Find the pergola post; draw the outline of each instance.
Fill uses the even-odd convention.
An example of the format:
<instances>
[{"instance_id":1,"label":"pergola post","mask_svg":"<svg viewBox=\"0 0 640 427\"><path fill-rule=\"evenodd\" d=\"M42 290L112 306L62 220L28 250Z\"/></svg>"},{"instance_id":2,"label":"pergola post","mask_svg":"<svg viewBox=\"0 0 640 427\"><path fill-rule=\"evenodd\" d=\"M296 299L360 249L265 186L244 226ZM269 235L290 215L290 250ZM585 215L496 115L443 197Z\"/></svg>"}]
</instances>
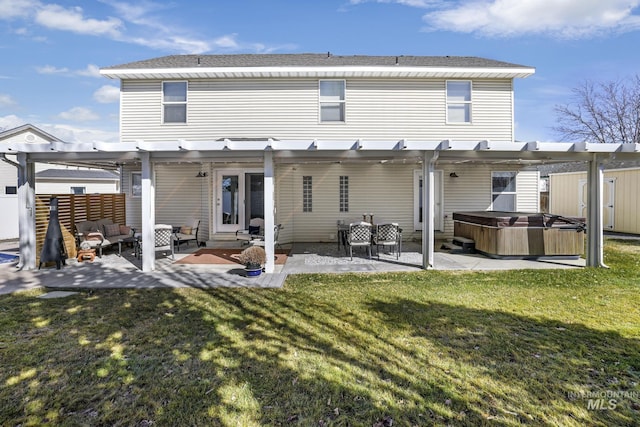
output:
<instances>
[{"instance_id":1,"label":"pergola post","mask_svg":"<svg viewBox=\"0 0 640 427\"><path fill-rule=\"evenodd\" d=\"M422 267L425 269L432 269L434 265L435 235L434 230L435 208L435 198L434 194L435 184L435 164L440 154L436 151L424 151L422 164L423 168L422 203L422 248L423 260Z\"/></svg>"},{"instance_id":2,"label":"pergola post","mask_svg":"<svg viewBox=\"0 0 640 427\"><path fill-rule=\"evenodd\" d=\"M18 204L19 244L20 260L18 266L21 269L30 270L36 268L36 241L35 218L35 167L34 163L28 161L28 154L22 152L17 154L18 167L17 171L18 179Z\"/></svg>"},{"instance_id":3,"label":"pergola post","mask_svg":"<svg viewBox=\"0 0 640 427\"><path fill-rule=\"evenodd\" d=\"M597 154L593 154L592 159L588 162L587 181L588 191L587 214L587 248L586 265L590 267L608 267L604 264L603 249L604 240L603 233L603 209L602 200L604 176L603 169L603 165Z\"/></svg>"},{"instance_id":4,"label":"pergola post","mask_svg":"<svg viewBox=\"0 0 640 427\"><path fill-rule=\"evenodd\" d=\"M274 236L275 224L275 205L273 152L267 149L264 153L264 216L265 223L264 236L265 240L264 245L266 256L265 273L273 273L275 268L275 240Z\"/></svg>"},{"instance_id":5,"label":"pergola post","mask_svg":"<svg viewBox=\"0 0 640 427\"><path fill-rule=\"evenodd\" d=\"M149 151L140 153L142 166L141 171L142 188L141 199L142 228L141 233L142 249L142 271L147 272L155 270L155 253L154 249L155 245L155 183L154 170Z\"/></svg>"}]
</instances>

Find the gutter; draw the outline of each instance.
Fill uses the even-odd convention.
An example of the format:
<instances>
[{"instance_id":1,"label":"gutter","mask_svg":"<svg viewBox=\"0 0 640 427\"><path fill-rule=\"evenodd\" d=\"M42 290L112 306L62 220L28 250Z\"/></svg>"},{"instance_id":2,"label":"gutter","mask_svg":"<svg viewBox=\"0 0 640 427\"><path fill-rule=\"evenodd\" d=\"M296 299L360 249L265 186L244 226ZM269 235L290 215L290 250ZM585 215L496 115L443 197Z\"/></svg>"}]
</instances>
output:
<instances>
[{"instance_id":1,"label":"gutter","mask_svg":"<svg viewBox=\"0 0 640 427\"><path fill-rule=\"evenodd\" d=\"M17 163L7 158L5 153L0 153L1 155L0 160L1 160L19 169L20 169L20 165Z\"/></svg>"}]
</instances>

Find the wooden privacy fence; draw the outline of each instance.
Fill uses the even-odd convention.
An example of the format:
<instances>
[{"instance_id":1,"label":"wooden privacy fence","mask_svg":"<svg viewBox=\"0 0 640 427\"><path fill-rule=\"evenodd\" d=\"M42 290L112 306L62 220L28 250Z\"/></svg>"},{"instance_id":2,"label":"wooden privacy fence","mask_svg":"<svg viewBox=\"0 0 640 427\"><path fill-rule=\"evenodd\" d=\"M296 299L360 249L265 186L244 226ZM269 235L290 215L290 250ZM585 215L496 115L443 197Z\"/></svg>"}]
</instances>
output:
<instances>
[{"instance_id":1,"label":"wooden privacy fence","mask_svg":"<svg viewBox=\"0 0 640 427\"><path fill-rule=\"evenodd\" d=\"M58 217L68 258L75 258L77 254L75 236L75 223L87 220L96 221L103 218L110 218L114 223L125 224L126 220L126 209L125 194L95 194L85 195L63 194L37 194L35 218L36 226L36 266L38 264L49 221L49 211L50 199L55 196L58 200Z\"/></svg>"}]
</instances>

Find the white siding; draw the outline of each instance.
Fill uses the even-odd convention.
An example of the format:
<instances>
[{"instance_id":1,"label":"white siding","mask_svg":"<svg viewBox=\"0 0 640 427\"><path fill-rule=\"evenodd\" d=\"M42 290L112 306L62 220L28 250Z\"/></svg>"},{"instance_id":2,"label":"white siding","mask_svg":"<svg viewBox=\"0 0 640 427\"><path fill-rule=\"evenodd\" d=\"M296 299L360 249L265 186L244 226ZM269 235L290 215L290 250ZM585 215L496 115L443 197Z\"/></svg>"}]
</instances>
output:
<instances>
[{"instance_id":1,"label":"white siding","mask_svg":"<svg viewBox=\"0 0 640 427\"><path fill-rule=\"evenodd\" d=\"M318 79L254 79L250 80L199 80L189 82L188 107L188 124L161 125L161 81L124 81L122 85L121 132L123 141L145 140L162 141L181 139L206 141L220 138L271 137L281 139L321 138L330 139L392 139L405 138L425 140L482 140L511 141L513 132L512 80L473 80L473 124L445 124L445 80L416 79L392 80L347 79L346 108L346 123L318 123Z\"/></svg>"},{"instance_id":2,"label":"white siding","mask_svg":"<svg viewBox=\"0 0 640 427\"><path fill-rule=\"evenodd\" d=\"M539 171L520 171L517 176L516 180L517 200L517 210L520 212L539 212L540 199L539 192Z\"/></svg>"},{"instance_id":3,"label":"white siding","mask_svg":"<svg viewBox=\"0 0 640 427\"><path fill-rule=\"evenodd\" d=\"M68 180L63 182L59 180L52 181L40 179L36 181L36 186L35 188L36 194L71 194L71 187L85 187L85 194L102 193L118 193L118 186L117 181L106 182L102 181L90 181L86 180L74 182Z\"/></svg>"},{"instance_id":4,"label":"white siding","mask_svg":"<svg viewBox=\"0 0 640 427\"><path fill-rule=\"evenodd\" d=\"M200 219L201 223L198 232L198 240L203 241L209 240L209 221L210 191L211 174L203 178L196 177L199 171L206 171L198 164L155 164L156 184L156 207L155 211L156 223L178 226L190 224L192 219ZM125 168L123 172L123 192L128 195L126 199L127 215L127 223L137 228L141 228L141 198L130 196L130 174L133 169Z\"/></svg>"},{"instance_id":5,"label":"white siding","mask_svg":"<svg viewBox=\"0 0 640 427\"><path fill-rule=\"evenodd\" d=\"M405 165L381 164L370 164L287 165L286 170L280 171L287 188L291 188L291 194L280 191L279 200L284 206L278 206L278 220L284 224L291 224L289 232L295 242L324 242L335 241L336 221L340 219L347 221L361 221L364 213L373 214L375 223L384 220L398 222L401 228L408 230L413 229L413 167ZM313 212L302 212L302 176L313 176ZM339 176L349 176L349 213L339 213ZM284 205L293 210L285 212Z\"/></svg>"}]
</instances>

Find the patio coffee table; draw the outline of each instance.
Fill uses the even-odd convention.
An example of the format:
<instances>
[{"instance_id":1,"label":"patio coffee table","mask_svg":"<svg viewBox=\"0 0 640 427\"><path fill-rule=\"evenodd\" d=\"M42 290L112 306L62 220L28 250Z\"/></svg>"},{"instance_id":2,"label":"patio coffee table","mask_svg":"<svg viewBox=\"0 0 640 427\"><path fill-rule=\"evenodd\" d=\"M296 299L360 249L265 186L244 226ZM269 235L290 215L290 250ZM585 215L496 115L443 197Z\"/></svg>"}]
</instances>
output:
<instances>
[{"instance_id":1,"label":"patio coffee table","mask_svg":"<svg viewBox=\"0 0 640 427\"><path fill-rule=\"evenodd\" d=\"M138 238L139 237L131 236L133 237L128 237L123 239L119 239L118 242L118 256L121 256L121 252L122 246L123 243L127 244L131 244L134 248L134 252L138 253L137 252L138 248L137 247L139 243Z\"/></svg>"}]
</instances>

